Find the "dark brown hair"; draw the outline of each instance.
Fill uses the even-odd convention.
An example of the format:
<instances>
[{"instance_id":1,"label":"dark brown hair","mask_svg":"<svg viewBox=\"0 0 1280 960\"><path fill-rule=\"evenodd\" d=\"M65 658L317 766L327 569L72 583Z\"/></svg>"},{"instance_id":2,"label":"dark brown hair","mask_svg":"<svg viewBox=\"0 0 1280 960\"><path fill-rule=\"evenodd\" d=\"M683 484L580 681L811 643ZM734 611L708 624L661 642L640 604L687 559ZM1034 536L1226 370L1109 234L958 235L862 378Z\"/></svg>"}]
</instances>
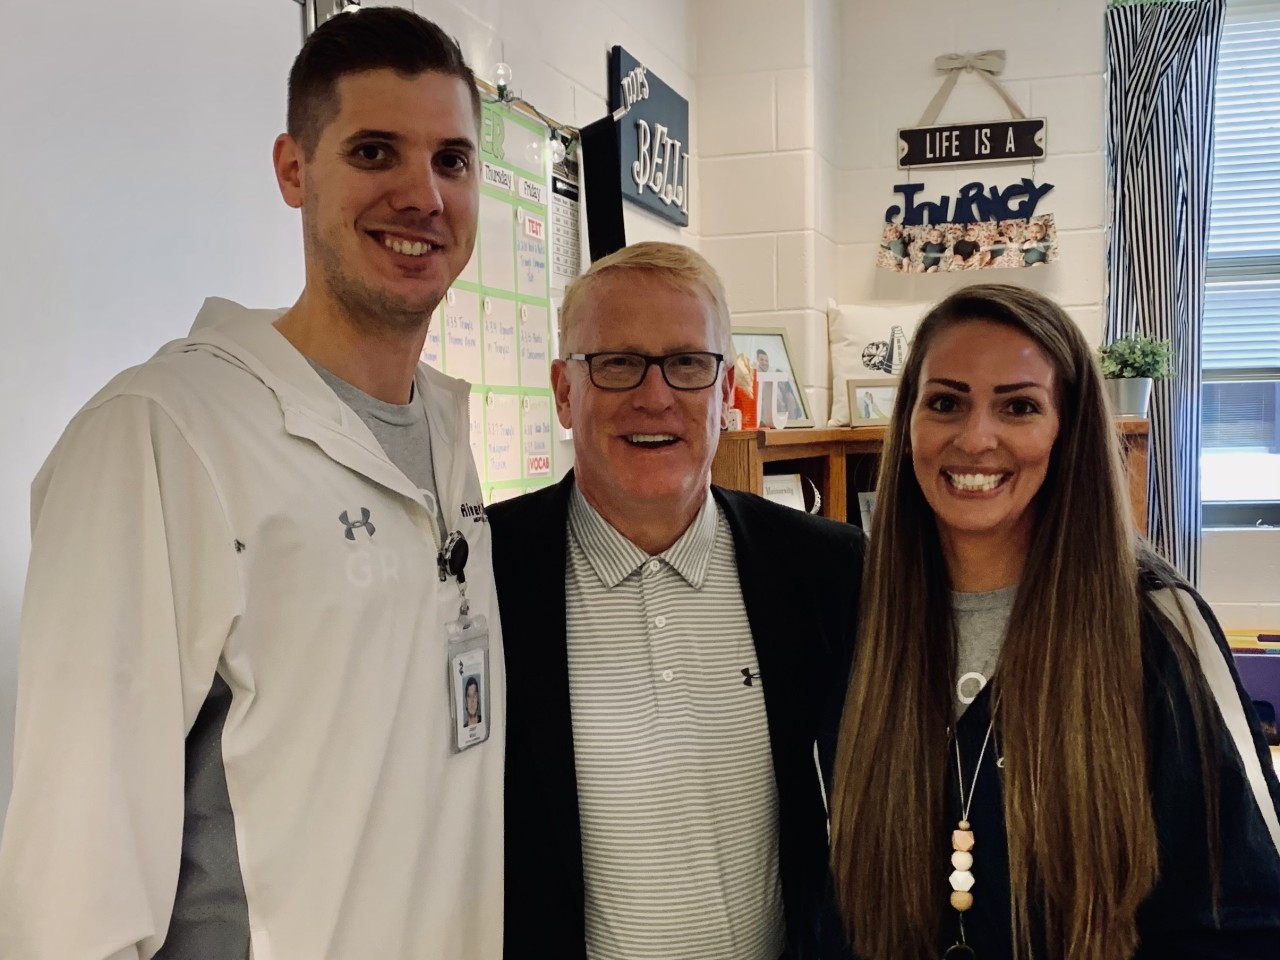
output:
<instances>
[{"instance_id":1,"label":"dark brown hair","mask_svg":"<svg viewBox=\"0 0 1280 960\"><path fill-rule=\"evenodd\" d=\"M1049 298L1020 287L987 283L964 288L937 304L918 327L887 430L863 590L857 655L845 707L832 803L832 857L842 913L856 935L858 955L879 960L906 960L934 956L946 901L945 883L937 882L955 812L944 809L956 657L950 582L934 515L915 477L910 452L910 417L920 394L922 364L938 334L957 324L983 320L1011 327L1032 339L1053 365L1060 426L1044 482L1030 508L1039 514L993 683L996 722L1005 756L1004 799L1015 952L1031 953L1033 915L1051 956L1085 960L1131 956L1137 944L1136 910L1156 883L1159 853L1149 791L1141 617L1150 607L1139 587L1139 569L1155 571L1166 584L1181 583L1134 534L1116 433L1091 349L1075 323ZM1172 643L1194 703L1203 703L1204 680L1181 641ZM1197 707L1202 747L1208 721Z\"/></svg>"},{"instance_id":2,"label":"dark brown hair","mask_svg":"<svg viewBox=\"0 0 1280 960\"><path fill-rule=\"evenodd\" d=\"M337 113L336 83L344 75L378 69L389 69L409 78L425 72L437 72L461 79L468 87L478 124L480 115L480 99L473 72L467 64L457 43L435 24L404 8L381 7L337 14L318 27L304 43L291 68L288 84L287 132L301 145L306 156L311 156L323 130Z\"/></svg>"}]
</instances>

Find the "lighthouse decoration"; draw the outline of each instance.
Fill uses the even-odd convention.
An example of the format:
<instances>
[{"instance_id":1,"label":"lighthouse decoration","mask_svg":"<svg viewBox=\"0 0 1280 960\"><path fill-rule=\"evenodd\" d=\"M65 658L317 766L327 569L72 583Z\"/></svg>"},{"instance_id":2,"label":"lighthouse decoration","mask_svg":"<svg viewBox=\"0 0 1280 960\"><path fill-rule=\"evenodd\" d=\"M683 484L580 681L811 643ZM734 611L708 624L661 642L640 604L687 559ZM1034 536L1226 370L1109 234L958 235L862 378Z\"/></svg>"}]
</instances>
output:
<instances>
[{"instance_id":1,"label":"lighthouse decoration","mask_svg":"<svg viewBox=\"0 0 1280 960\"><path fill-rule=\"evenodd\" d=\"M908 349L908 342L902 326L894 325L891 330L889 339L884 341L871 341L865 347L862 354L863 365L869 370L894 376L899 376L905 367Z\"/></svg>"}]
</instances>

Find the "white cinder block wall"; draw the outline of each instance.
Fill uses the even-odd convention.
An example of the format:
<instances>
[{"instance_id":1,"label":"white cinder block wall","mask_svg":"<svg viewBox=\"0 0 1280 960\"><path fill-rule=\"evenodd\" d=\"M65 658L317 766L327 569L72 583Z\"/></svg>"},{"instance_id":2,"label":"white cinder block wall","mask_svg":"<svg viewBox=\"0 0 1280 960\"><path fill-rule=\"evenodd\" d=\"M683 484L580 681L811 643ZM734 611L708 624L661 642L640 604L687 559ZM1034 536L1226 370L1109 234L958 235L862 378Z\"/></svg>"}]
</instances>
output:
<instances>
[{"instance_id":1,"label":"white cinder block wall","mask_svg":"<svg viewBox=\"0 0 1280 960\"><path fill-rule=\"evenodd\" d=\"M893 185L918 181L932 200L976 179L1004 186L1025 177L1056 184L1038 209L1055 215L1062 259L1056 266L984 274L984 278L1033 284L1065 305L1092 343L1101 343L1106 290L1104 132L1105 0L1038 0L1017 5L988 0L949 5L935 0L904 0L891 4L860 0L693 0L702 249L724 275L736 324L775 325L788 329L803 382L819 424L828 405L829 374L824 308L829 293L842 302L938 299L973 276L900 276L874 268L885 208L898 201ZM1048 119L1048 160L1035 165L1015 164L903 171L896 169L896 128L915 125L942 81L931 66L936 55L1005 49L1008 62L1000 80L1027 114ZM1205 532L1202 588L1227 628L1280 627L1280 531L1216 530ZM962 76L939 120L969 121L1004 117L1007 107L978 77Z\"/></svg>"},{"instance_id":2,"label":"white cinder block wall","mask_svg":"<svg viewBox=\"0 0 1280 960\"><path fill-rule=\"evenodd\" d=\"M690 0L646 0L642 5L620 0L378 0L364 5L405 6L437 23L457 39L468 62L478 77L492 82L494 65L504 61L513 68L512 92L531 101L541 112L560 122L581 127L607 114L608 52L613 45L622 45L690 102L691 130L696 129L695 97L692 78L693 38ZM689 229L682 230L627 203L624 210L627 241L668 240L697 246L696 212L691 205Z\"/></svg>"},{"instance_id":3,"label":"white cinder block wall","mask_svg":"<svg viewBox=\"0 0 1280 960\"><path fill-rule=\"evenodd\" d=\"M954 276L911 277L875 270L874 261L885 209L898 199L891 188L909 177L896 168L896 128L915 124L942 81L932 67L936 55L1004 47L1009 55L1004 84L1028 114L1049 119L1049 161L911 172L910 182L923 182L929 195L949 194L973 179L1004 185L1026 177L1057 185L1038 208L1056 215L1063 264L1031 271L1001 271L999 279L1034 284L1065 304L1093 342L1100 342L1105 286L1103 228L1103 0L1035 3L1009 17L1007 4L981 0L959 7L919 0L886 5L857 0L695 0L695 25L702 250L724 274L737 325L780 325L789 331L799 371L819 424L825 420L830 388L824 307L829 295L845 302L937 299L958 285ZM998 119L1008 113L1001 99L975 76L964 76L939 120Z\"/></svg>"},{"instance_id":4,"label":"white cinder block wall","mask_svg":"<svg viewBox=\"0 0 1280 960\"><path fill-rule=\"evenodd\" d=\"M1105 290L1104 112L1105 0L1041 0L1012 7L996 0L973 0L961 5L924 0L904 0L890 5L847 0L843 4L843 67L839 124L842 138L838 196L839 298L843 303L885 300L933 301L974 278L972 274L912 276L877 270L874 264L887 206L901 201L892 186L910 181L926 185L917 199L936 200L975 180L1004 187L1026 177L1055 185L1036 210L1055 214L1061 263L1031 270L1004 270L982 274L983 279L1031 284L1064 304L1093 344L1101 341ZM1033 165L1019 163L898 170L896 129L916 125L944 78L933 69L934 58L948 53L970 54L993 49L1005 49L1008 61L999 81L1029 116L1047 119L1047 160ZM978 76L962 75L937 122L1001 119L1009 115L1006 105Z\"/></svg>"},{"instance_id":5,"label":"white cinder block wall","mask_svg":"<svg viewBox=\"0 0 1280 960\"><path fill-rule=\"evenodd\" d=\"M736 326L778 326L787 329L797 373L816 423L825 424L829 403L829 365L823 304L835 291L838 132L830 116L839 85L839 9L835 0L695 0L700 221L701 249L723 275Z\"/></svg>"}]
</instances>

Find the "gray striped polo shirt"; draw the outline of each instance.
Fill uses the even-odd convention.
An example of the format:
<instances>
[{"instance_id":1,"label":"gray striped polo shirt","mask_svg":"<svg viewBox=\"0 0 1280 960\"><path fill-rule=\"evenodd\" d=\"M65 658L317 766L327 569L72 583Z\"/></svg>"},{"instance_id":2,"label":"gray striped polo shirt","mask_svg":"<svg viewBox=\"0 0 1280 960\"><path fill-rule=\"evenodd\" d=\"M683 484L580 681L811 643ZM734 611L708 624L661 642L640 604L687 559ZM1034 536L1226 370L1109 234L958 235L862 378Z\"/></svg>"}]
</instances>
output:
<instances>
[{"instance_id":1,"label":"gray striped polo shirt","mask_svg":"<svg viewBox=\"0 0 1280 960\"><path fill-rule=\"evenodd\" d=\"M710 495L689 529L664 553L652 558L609 525L574 487L569 511L566 583L568 661L584 863L587 953L590 960L777 960L784 947L784 921L778 861L778 805L762 689L753 641L739 585L731 530Z\"/></svg>"}]
</instances>

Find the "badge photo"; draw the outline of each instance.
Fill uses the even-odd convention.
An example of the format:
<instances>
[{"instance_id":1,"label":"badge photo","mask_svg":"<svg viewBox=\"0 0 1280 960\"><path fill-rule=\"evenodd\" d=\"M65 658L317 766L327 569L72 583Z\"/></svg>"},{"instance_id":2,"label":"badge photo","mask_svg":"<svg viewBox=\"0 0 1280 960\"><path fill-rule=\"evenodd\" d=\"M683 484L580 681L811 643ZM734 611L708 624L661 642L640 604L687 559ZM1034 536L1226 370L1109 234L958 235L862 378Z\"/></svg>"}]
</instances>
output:
<instances>
[{"instance_id":1,"label":"badge photo","mask_svg":"<svg viewBox=\"0 0 1280 960\"><path fill-rule=\"evenodd\" d=\"M484 741L488 736L488 681L484 649L476 649L454 656L452 669L457 746L460 750Z\"/></svg>"}]
</instances>

